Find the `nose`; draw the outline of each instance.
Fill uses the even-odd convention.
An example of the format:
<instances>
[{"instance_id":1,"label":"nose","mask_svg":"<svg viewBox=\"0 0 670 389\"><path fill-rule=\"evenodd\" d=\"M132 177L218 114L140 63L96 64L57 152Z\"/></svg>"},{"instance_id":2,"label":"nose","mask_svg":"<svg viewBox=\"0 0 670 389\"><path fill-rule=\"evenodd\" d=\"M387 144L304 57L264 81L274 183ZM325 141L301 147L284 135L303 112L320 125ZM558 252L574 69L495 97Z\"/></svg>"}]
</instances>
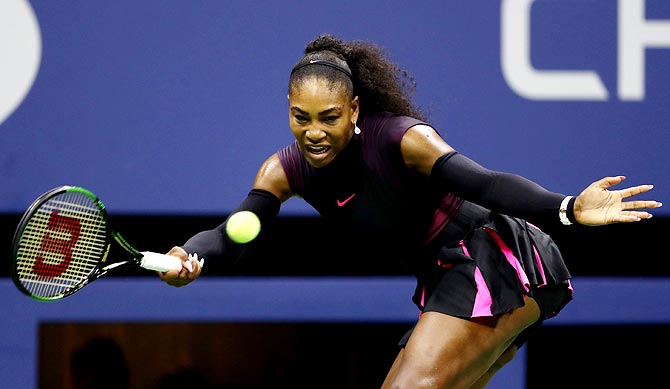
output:
<instances>
[{"instance_id":1,"label":"nose","mask_svg":"<svg viewBox=\"0 0 670 389\"><path fill-rule=\"evenodd\" d=\"M307 129L305 133L306 138L311 142L314 143L318 143L324 138L325 138L326 134L325 132L314 127L310 127L312 128Z\"/></svg>"}]
</instances>

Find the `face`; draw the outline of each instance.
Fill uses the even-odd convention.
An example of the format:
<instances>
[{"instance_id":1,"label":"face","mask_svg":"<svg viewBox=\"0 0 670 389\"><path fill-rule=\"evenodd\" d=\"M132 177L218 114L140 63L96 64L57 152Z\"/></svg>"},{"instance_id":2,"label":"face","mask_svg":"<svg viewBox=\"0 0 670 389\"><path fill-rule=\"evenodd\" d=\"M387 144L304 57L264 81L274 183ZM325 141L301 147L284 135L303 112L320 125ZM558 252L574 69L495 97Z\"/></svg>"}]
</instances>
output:
<instances>
[{"instance_id":1,"label":"face","mask_svg":"<svg viewBox=\"0 0 670 389\"><path fill-rule=\"evenodd\" d=\"M297 140L303 155L310 164L317 168L325 166L331 162L345 147L353 135L354 127L358 114L358 97L352 99L344 92L344 88L338 87L322 78L312 78L291 89L288 97L289 103L289 123L293 134Z\"/></svg>"}]
</instances>

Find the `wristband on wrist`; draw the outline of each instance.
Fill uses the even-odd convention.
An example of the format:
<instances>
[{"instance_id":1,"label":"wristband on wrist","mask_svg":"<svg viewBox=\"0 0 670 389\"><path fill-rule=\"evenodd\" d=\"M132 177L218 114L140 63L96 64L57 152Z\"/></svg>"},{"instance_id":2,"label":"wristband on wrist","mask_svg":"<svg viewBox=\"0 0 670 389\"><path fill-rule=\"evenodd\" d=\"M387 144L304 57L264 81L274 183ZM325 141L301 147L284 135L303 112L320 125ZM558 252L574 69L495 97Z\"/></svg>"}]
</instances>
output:
<instances>
[{"instance_id":1,"label":"wristband on wrist","mask_svg":"<svg viewBox=\"0 0 670 389\"><path fill-rule=\"evenodd\" d=\"M576 221L574 215L574 203L577 197L571 196L566 196L561 203L559 210L559 216L560 222L564 225L571 225L577 222Z\"/></svg>"}]
</instances>

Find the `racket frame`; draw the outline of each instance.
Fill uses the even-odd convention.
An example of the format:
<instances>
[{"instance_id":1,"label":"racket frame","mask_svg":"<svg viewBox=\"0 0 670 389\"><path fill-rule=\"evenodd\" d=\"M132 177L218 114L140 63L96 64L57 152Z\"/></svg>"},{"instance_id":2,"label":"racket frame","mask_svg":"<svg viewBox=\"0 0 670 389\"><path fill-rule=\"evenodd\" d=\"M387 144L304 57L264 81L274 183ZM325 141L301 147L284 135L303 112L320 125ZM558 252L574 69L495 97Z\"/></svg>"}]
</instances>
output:
<instances>
[{"instance_id":1,"label":"racket frame","mask_svg":"<svg viewBox=\"0 0 670 389\"><path fill-rule=\"evenodd\" d=\"M71 295L80 290L85 286L109 272L117 269L140 264L143 254L132 246L117 232L110 227L110 220L104 204L95 194L82 187L65 185L51 189L38 197L26 211L20 220L12 240L12 257L11 276L14 283L21 292L36 300L43 301L50 301L59 300ZM30 292L23 284L17 270L18 252L23 235L29 222L39 208L50 199L65 192L75 192L85 195L90 198L100 211L100 215L106 228L104 253L95 266L86 277L57 295L48 297L36 295ZM112 240L116 241L122 248L132 255L130 259L111 263L106 265L112 244Z\"/></svg>"}]
</instances>

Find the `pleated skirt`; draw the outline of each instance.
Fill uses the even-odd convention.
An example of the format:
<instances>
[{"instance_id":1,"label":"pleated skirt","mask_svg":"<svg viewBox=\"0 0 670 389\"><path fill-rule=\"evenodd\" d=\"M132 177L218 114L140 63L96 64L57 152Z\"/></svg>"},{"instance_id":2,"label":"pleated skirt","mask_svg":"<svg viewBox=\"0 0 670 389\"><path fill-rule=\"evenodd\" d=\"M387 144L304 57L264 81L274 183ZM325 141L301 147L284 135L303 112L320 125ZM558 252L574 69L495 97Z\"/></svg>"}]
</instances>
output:
<instances>
[{"instance_id":1,"label":"pleated skirt","mask_svg":"<svg viewBox=\"0 0 670 389\"><path fill-rule=\"evenodd\" d=\"M434 311L462 318L468 318L499 315L524 306L524 296L533 296L542 310L541 321L557 315L572 298L574 293L570 280L570 275L559 249L550 236L531 224L521 219L499 214L469 202L463 202L459 209L439 235L433 240L417 275L417 285L413 300L422 312Z\"/></svg>"}]
</instances>

